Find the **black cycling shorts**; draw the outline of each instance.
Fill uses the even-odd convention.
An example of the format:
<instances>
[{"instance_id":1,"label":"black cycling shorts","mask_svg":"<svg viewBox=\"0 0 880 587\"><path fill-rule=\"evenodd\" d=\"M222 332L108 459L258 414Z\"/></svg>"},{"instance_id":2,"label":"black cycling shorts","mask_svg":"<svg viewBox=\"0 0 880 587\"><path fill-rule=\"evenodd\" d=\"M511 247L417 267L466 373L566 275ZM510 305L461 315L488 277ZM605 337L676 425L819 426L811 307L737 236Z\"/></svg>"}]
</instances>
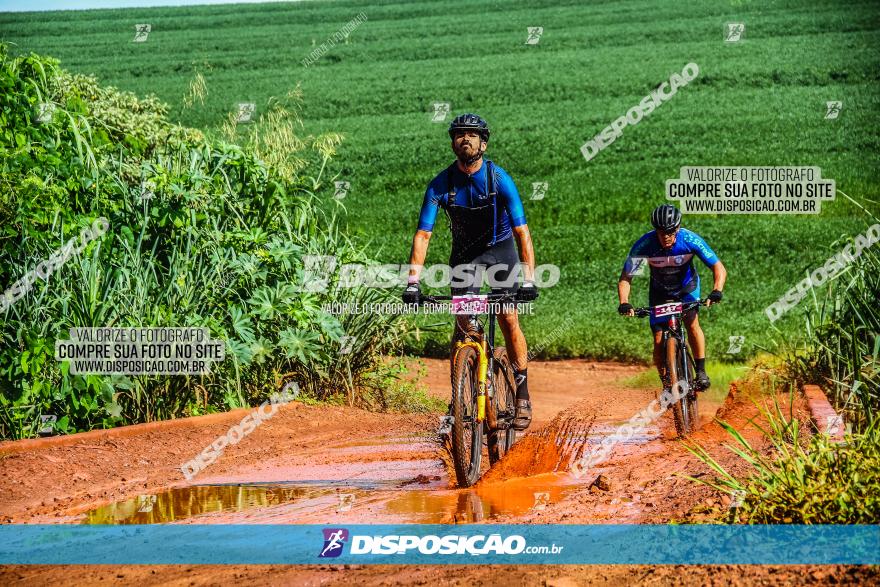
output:
<instances>
[{"instance_id":1,"label":"black cycling shorts","mask_svg":"<svg viewBox=\"0 0 880 587\"><path fill-rule=\"evenodd\" d=\"M505 293L516 294L521 276L518 253L513 238L509 238L489 247L475 257L467 258L458 258L452 256L449 263L452 268L452 295L463 295L467 293L478 293L483 283L487 282L493 293Z\"/></svg>"}]
</instances>

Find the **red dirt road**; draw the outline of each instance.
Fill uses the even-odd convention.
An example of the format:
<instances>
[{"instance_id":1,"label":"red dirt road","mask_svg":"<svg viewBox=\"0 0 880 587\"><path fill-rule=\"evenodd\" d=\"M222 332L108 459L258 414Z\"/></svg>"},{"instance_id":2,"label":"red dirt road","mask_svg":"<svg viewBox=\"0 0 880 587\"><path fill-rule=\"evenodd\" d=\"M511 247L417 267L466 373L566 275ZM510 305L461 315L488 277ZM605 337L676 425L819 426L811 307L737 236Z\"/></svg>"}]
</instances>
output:
<instances>
[{"instance_id":1,"label":"red dirt road","mask_svg":"<svg viewBox=\"0 0 880 587\"><path fill-rule=\"evenodd\" d=\"M501 523L656 523L699 520L704 509L722 506L723 495L683 478L711 473L674 438L669 414L615 450L611 458L588 476L577 480L563 469L589 438L594 442L651 403L653 391L626 387L619 381L643 371L643 367L581 361L531 362L529 372L535 415L531 434L519 439L518 447L474 488L459 491L450 477L436 432L440 415L373 414L352 408L288 404L189 482L178 468L244 417L248 410L169 423L30 442L0 443L0 523L78 523L87 519L101 523L308 523L329 524L405 522L421 523L490 522ZM219 584L250 580L262 584L514 584L559 585L642 583L647 584L865 584L878 580L875 570L858 567L657 567L636 566L452 567L222 566L146 566L0 567L0 584ZM728 437L710 418L717 407L702 403L703 427L692 437L729 468L742 467L721 444ZM746 424L758 411L742 391L727 399L721 415L758 445L761 438ZM425 381L433 395L448 396L449 376L446 362L425 360L429 370ZM588 487L599 472L611 483L606 491ZM807 418L802 401L796 407L799 417Z\"/></svg>"}]
</instances>

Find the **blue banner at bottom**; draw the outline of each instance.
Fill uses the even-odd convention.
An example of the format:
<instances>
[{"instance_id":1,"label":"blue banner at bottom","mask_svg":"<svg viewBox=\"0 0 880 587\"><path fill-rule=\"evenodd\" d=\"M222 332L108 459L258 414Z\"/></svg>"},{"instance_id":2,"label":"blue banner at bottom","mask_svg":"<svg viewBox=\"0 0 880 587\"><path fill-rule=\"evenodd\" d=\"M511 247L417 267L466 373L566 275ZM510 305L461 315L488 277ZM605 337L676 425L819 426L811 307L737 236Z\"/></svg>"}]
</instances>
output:
<instances>
[{"instance_id":1,"label":"blue banner at bottom","mask_svg":"<svg viewBox=\"0 0 880 587\"><path fill-rule=\"evenodd\" d=\"M125 526L63 525L0 525L0 564L324 564L328 563L387 564L848 564L880 564L880 525L829 526L807 525L770 526L670 525L409 525L129 525Z\"/></svg>"}]
</instances>

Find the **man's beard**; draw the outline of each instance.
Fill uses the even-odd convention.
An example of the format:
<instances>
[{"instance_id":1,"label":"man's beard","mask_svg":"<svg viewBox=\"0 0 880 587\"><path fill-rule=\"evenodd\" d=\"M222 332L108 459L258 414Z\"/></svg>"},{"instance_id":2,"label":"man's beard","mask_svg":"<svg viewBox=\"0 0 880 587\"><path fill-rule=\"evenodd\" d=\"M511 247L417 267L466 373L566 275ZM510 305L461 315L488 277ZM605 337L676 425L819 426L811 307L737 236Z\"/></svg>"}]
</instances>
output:
<instances>
[{"instance_id":1,"label":"man's beard","mask_svg":"<svg viewBox=\"0 0 880 587\"><path fill-rule=\"evenodd\" d=\"M473 155L468 155L468 153L462 149L456 149L455 153L459 161L468 166L472 165L481 158L485 150L480 147L479 146Z\"/></svg>"}]
</instances>

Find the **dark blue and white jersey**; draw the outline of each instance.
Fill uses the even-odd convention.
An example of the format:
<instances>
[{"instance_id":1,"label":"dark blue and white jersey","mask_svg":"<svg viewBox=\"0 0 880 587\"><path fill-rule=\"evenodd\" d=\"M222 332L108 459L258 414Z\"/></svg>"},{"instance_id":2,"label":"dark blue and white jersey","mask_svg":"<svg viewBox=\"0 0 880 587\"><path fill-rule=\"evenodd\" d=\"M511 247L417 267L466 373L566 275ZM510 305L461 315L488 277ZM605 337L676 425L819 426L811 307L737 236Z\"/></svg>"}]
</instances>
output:
<instances>
[{"instance_id":1,"label":"dark blue and white jersey","mask_svg":"<svg viewBox=\"0 0 880 587\"><path fill-rule=\"evenodd\" d=\"M712 267L720 260L700 235L681 227L672 248L663 249L655 230L645 234L632 246L624 266L624 272L631 277L637 270L641 263L647 262L650 269L652 297L659 296L675 300L680 300L695 292L699 296L699 277L693 265L693 259L696 255L706 266Z\"/></svg>"},{"instance_id":2,"label":"dark blue and white jersey","mask_svg":"<svg viewBox=\"0 0 880 587\"><path fill-rule=\"evenodd\" d=\"M443 209L449 217L452 236L453 255L475 256L496 244L511 238L512 228L526 224L524 209L517 188L508 173L490 161L484 160L483 165L473 174L466 174L454 163L437 175L427 187L419 216L418 229L432 232L439 209ZM494 171L493 178L489 174L490 169Z\"/></svg>"}]
</instances>

